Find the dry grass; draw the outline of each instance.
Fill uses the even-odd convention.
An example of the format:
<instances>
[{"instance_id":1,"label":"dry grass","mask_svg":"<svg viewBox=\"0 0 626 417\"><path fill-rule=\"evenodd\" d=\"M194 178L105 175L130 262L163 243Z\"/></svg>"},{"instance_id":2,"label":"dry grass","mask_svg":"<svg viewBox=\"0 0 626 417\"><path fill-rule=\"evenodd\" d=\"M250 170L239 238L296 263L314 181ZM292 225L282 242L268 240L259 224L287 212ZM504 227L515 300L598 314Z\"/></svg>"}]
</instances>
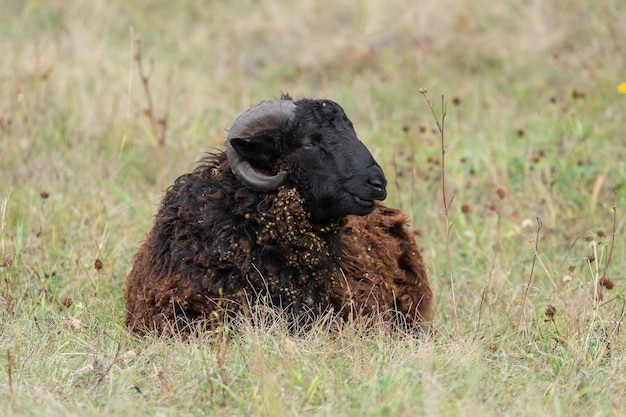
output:
<instances>
[{"instance_id":1,"label":"dry grass","mask_svg":"<svg viewBox=\"0 0 626 417\"><path fill-rule=\"evenodd\" d=\"M344 2L275 0L220 2L27 1L7 0L0 15L0 406L4 415L403 415L621 415L626 406L624 311L626 148L626 97L616 90L626 79L626 7L621 0L608 0L601 9L591 0L504 2L367 0ZM242 109L283 92L301 96L329 97L342 104L390 179L389 203L411 212L437 294L436 338L419 341L408 335L363 330L358 322L330 334L324 324L303 335L290 335L279 320L268 318L266 326L235 325L229 340L204 333L188 340L133 338L122 325L124 279L132 257L148 229L165 186L194 165L204 152L222 145L225 131ZM446 97L445 173L450 232L447 240L441 204L441 142L435 121L418 88ZM141 39L143 71L149 82L153 108L147 106L133 45ZM451 317L449 266L453 269L460 338ZM167 116L164 141L153 123ZM537 217L544 226L537 234Z\"/></svg>"}]
</instances>

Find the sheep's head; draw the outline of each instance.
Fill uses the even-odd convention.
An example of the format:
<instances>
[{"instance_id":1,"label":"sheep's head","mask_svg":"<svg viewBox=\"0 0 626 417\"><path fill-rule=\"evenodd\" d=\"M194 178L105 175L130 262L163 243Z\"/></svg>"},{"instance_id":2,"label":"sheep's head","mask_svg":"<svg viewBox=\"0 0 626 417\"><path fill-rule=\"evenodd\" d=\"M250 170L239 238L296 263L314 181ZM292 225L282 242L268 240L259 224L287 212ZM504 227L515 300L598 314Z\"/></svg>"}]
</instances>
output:
<instances>
[{"instance_id":1,"label":"sheep's head","mask_svg":"<svg viewBox=\"0 0 626 417\"><path fill-rule=\"evenodd\" d=\"M374 200L383 200L386 196L386 180L382 170L363 143L358 139L352 124L339 105L329 100L317 100L307 99L296 101L283 99L264 102L248 110L238 117L229 131L226 152L233 172L240 182L255 191L266 192L276 189L286 182L297 189L306 201L313 222L323 222L346 214L367 215L375 208Z\"/></svg>"}]
</instances>

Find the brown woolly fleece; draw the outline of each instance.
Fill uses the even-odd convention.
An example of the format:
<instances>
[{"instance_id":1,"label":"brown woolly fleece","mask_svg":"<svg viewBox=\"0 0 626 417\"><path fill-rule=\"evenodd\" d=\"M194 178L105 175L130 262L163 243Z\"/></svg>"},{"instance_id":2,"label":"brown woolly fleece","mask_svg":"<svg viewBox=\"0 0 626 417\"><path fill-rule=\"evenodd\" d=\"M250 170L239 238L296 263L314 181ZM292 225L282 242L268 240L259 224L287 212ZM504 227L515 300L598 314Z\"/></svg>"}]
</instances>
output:
<instances>
[{"instance_id":1,"label":"brown woolly fleece","mask_svg":"<svg viewBox=\"0 0 626 417\"><path fill-rule=\"evenodd\" d=\"M378 204L376 209L367 216L349 216L347 223L341 231L342 253L340 264L344 275L332 292L333 303L343 310L347 308L352 312L360 310L363 314L380 314L384 316L395 313L400 313L408 323L429 322L433 319L432 294L423 260L416 244L412 231L408 226L408 216L399 210Z\"/></svg>"},{"instance_id":2,"label":"brown woolly fleece","mask_svg":"<svg viewBox=\"0 0 626 417\"><path fill-rule=\"evenodd\" d=\"M351 216L321 225L313 224L296 189L284 186L273 192L252 193L235 180L223 155L210 158L193 172L180 177L168 191L156 216L154 225L134 259L133 267L127 278L126 299L126 324L136 332L154 331L158 333L185 330L192 321L204 320L214 324L227 312L245 312L251 305L264 301L283 308L291 318L310 318L333 309L343 316L365 315L398 316L407 323L419 323L432 321L432 296L422 258L407 223L407 216L400 211L379 205L367 216Z\"/></svg>"}]
</instances>

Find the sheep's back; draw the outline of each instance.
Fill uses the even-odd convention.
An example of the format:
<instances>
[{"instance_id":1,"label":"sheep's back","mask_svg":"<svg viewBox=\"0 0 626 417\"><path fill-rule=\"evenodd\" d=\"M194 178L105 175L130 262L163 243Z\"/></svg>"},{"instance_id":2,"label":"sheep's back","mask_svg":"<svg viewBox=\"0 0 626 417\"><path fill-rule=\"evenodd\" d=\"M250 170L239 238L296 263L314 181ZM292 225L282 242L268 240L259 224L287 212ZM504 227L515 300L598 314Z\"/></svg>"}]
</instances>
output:
<instances>
[{"instance_id":1,"label":"sheep's back","mask_svg":"<svg viewBox=\"0 0 626 417\"><path fill-rule=\"evenodd\" d=\"M249 191L235 179L223 155L218 155L207 160L193 172L179 177L166 193L155 219L154 225L134 259L133 267L127 278L126 300L127 304L126 325L135 330L154 329L161 332L170 327L179 330L191 321L199 319L220 321L224 313L241 311L262 299L273 305L286 308L291 316L317 314L331 307L330 291L338 266L338 235L343 221L317 226L310 223L302 199L295 189L283 187L273 192L259 194Z\"/></svg>"}]
</instances>

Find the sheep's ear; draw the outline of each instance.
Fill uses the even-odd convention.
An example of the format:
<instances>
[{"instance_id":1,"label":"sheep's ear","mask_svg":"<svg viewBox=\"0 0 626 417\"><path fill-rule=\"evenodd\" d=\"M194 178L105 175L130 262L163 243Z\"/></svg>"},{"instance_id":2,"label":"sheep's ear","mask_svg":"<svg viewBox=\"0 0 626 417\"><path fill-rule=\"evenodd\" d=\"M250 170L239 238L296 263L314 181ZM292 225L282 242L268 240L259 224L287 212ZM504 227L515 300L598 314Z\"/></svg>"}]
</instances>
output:
<instances>
[{"instance_id":1,"label":"sheep's ear","mask_svg":"<svg viewBox=\"0 0 626 417\"><path fill-rule=\"evenodd\" d=\"M278 154L274 138L268 135L259 135L245 138L232 138L231 143L236 152L243 158L250 161L265 163L275 161Z\"/></svg>"}]
</instances>

